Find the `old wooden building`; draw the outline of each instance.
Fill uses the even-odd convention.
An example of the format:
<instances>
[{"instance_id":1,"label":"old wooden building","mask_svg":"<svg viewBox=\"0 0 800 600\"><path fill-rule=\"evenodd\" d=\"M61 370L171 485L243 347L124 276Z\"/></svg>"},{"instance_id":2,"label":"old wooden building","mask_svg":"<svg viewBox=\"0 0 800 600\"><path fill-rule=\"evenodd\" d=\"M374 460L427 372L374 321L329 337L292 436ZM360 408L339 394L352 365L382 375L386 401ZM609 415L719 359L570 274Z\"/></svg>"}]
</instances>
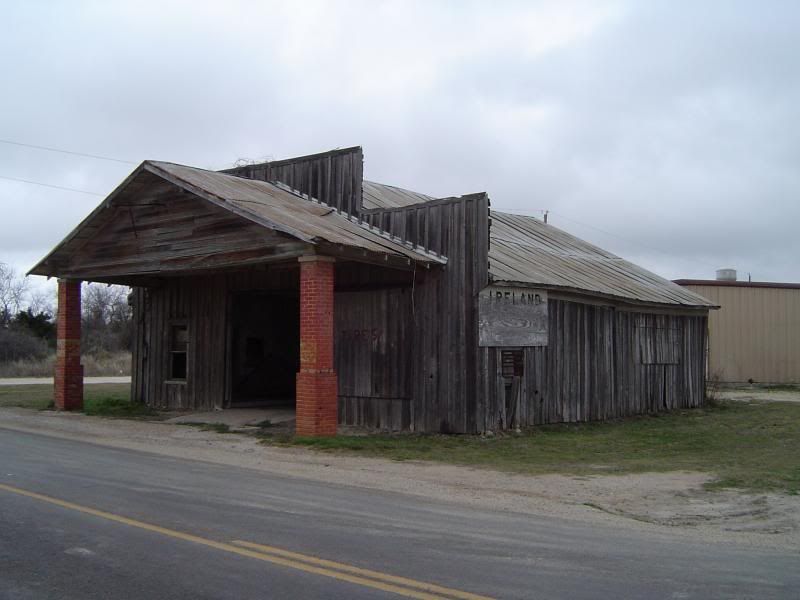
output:
<instances>
[{"instance_id":1,"label":"old wooden building","mask_svg":"<svg viewBox=\"0 0 800 600\"><path fill-rule=\"evenodd\" d=\"M362 179L362 149L353 148L215 172L162 162L145 161L122 184L31 272L60 278L60 333L56 401L66 409L80 403L74 317L80 280L132 285L135 322L132 398L158 408L203 410L274 403L296 404L298 433L333 434L337 423L392 430L478 432L544 423L594 420L702 404L707 320L710 301L534 218L492 211L487 193L439 199Z\"/></svg>"}]
</instances>

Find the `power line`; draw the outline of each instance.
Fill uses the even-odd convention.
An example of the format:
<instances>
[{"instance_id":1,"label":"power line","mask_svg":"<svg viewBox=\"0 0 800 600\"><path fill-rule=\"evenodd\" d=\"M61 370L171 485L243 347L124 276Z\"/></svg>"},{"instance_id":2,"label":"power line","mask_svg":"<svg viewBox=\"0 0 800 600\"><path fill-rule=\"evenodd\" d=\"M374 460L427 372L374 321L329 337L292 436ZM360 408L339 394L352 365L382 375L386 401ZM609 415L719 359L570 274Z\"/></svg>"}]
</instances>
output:
<instances>
[{"instance_id":1,"label":"power line","mask_svg":"<svg viewBox=\"0 0 800 600\"><path fill-rule=\"evenodd\" d=\"M18 146L25 147L77 156L121 163L135 165L139 164L139 163L132 161L116 158L67 150L45 146L42 146L14 141L10 140L0 139L0 143Z\"/></svg>"},{"instance_id":2,"label":"power line","mask_svg":"<svg viewBox=\"0 0 800 600\"><path fill-rule=\"evenodd\" d=\"M98 196L105 196L105 194L72 188L68 187L45 183L0 175L0 179L35 185L68 191Z\"/></svg>"}]
</instances>

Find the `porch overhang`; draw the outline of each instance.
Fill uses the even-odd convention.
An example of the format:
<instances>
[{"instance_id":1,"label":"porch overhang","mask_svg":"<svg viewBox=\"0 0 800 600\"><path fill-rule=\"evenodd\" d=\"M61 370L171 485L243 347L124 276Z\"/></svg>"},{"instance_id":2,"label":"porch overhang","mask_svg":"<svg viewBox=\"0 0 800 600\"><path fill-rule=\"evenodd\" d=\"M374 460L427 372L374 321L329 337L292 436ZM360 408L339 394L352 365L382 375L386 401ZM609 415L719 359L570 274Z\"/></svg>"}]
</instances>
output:
<instances>
[{"instance_id":1,"label":"porch overhang","mask_svg":"<svg viewBox=\"0 0 800 600\"><path fill-rule=\"evenodd\" d=\"M59 244L28 273L35 275L130 285L151 285L163 278L241 268L258 264L296 261L299 256L314 254L330 256L342 260L372 263L395 269L427 268L446 264L447 259L401 240L317 201L300 195L280 184L245 179L226 174L168 163L145 161Z\"/></svg>"}]
</instances>

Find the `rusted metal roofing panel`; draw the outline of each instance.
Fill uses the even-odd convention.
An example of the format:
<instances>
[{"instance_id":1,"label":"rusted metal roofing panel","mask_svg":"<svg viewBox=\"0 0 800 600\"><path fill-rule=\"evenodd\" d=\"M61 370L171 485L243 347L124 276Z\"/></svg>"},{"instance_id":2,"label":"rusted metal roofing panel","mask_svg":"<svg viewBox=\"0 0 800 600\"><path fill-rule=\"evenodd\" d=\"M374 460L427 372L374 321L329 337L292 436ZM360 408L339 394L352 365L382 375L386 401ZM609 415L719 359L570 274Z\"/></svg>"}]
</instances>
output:
<instances>
[{"instance_id":1,"label":"rusted metal roofing panel","mask_svg":"<svg viewBox=\"0 0 800 600\"><path fill-rule=\"evenodd\" d=\"M420 193L393 186L364 180L362 186L362 205L364 209L382 209L403 207L411 205L430 201L435 198Z\"/></svg>"},{"instance_id":2,"label":"rusted metal roofing panel","mask_svg":"<svg viewBox=\"0 0 800 600\"><path fill-rule=\"evenodd\" d=\"M491 210L489 267L490 278L493 282L529 284L548 288L587 293L637 302L694 307L715 307L709 300L604 250L532 217L516 215Z\"/></svg>"},{"instance_id":3,"label":"rusted metal roofing panel","mask_svg":"<svg viewBox=\"0 0 800 600\"><path fill-rule=\"evenodd\" d=\"M354 219L325 205L302 197L279 185L171 163L146 161L145 168L242 216L310 243L326 242L369 251L404 256L415 261L445 263L446 259L411 247L385 233L358 222Z\"/></svg>"}]
</instances>

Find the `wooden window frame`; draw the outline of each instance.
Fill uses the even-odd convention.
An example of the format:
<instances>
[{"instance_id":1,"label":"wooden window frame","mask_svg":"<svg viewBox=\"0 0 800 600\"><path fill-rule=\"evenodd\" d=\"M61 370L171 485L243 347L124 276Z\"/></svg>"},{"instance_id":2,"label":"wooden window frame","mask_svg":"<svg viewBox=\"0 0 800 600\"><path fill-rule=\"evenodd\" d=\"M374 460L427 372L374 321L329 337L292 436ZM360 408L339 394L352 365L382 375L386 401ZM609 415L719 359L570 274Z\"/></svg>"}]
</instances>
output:
<instances>
[{"instance_id":1,"label":"wooden window frame","mask_svg":"<svg viewBox=\"0 0 800 600\"><path fill-rule=\"evenodd\" d=\"M167 359L167 367L166 371L168 375L165 383L169 384L186 385L189 379L190 372L189 365L191 342L191 331L187 320L183 319L173 320L168 321L168 339L166 361ZM175 354L185 354L185 376L182 378L175 377L173 369L174 365L173 358ZM175 328L184 327L186 331L186 345L184 350L176 350L174 344L174 334Z\"/></svg>"}]
</instances>

